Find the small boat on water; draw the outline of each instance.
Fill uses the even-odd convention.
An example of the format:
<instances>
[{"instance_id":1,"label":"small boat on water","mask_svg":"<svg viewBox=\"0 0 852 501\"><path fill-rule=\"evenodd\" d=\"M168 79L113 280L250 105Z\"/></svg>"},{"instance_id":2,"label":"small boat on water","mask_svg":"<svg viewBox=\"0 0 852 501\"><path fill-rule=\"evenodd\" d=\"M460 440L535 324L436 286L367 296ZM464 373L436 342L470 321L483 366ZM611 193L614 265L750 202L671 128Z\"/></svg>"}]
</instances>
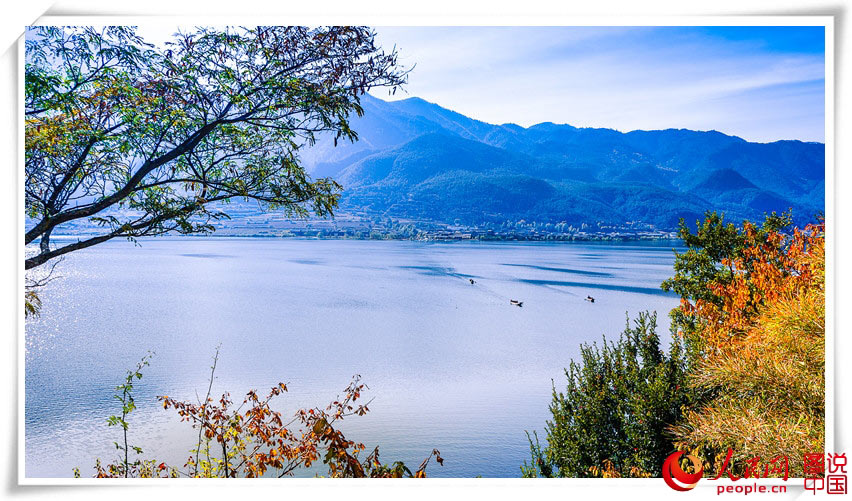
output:
<instances>
[{"instance_id":1,"label":"small boat on water","mask_svg":"<svg viewBox=\"0 0 852 501\"><path fill-rule=\"evenodd\" d=\"M511 298L510 303L512 305L516 305L514 306L522 307L524 302L512 299Z\"/></svg>"},{"instance_id":2,"label":"small boat on water","mask_svg":"<svg viewBox=\"0 0 852 501\"><path fill-rule=\"evenodd\" d=\"M588 296L584 299L587 301L591 303L593 303L595 302L595 298L592 297L592 296Z\"/></svg>"}]
</instances>

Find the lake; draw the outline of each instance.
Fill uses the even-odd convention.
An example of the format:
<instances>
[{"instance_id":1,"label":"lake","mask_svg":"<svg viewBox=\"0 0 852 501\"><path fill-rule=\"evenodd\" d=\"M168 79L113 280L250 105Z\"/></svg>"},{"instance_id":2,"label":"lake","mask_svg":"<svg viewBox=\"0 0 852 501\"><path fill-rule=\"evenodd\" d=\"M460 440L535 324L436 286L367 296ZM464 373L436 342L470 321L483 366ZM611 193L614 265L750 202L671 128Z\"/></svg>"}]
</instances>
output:
<instances>
[{"instance_id":1,"label":"lake","mask_svg":"<svg viewBox=\"0 0 852 501\"><path fill-rule=\"evenodd\" d=\"M26 476L31 477L69 477L75 465L89 477L96 457L112 461L120 431L106 426L106 417L121 412L111 395L126 373L149 350L156 353L136 386L137 411L130 415L130 443L144 448L144 457L183 465L193 445L193 429L157 404L157 394L192 400L204 395L215 348L222 345L212 394L230 391L236 402L249 389L265 390L282 380L291 390L279 398L279 408L289 414L302 407L326 406L358 373L369 387L365 399L373 398L368 415L346 418L342 427L349 438L380 448L382 461L404 460L413 471L435 447L442 452L444 467L431 462L426 475L438 477L517 477L530 452L525 430L543 435L553 383L564 388L564 368L579 352L579 344L619 336L629 315L645 310L657 310L660 336L668 340L668 312L679 300L658 287L672 272L674 242L630 243L493 243L211 238L144 239L139 245L117 240L70 254L57 268L58 277L44 289L42 316L26 325ZM510 306L509 299L523 300L523 307ZM308 476L325 470L301 471Z\"/></svg>"}]
</instances>

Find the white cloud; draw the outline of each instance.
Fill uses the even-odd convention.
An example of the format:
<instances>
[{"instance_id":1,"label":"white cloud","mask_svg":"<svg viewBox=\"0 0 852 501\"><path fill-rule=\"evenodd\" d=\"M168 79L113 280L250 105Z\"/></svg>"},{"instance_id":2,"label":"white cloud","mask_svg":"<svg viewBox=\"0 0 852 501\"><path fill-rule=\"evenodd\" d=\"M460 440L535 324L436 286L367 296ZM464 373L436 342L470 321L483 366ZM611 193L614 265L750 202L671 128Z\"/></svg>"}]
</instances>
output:
<instances>
[{"instance_id":1,"label":"white cloud","mask_svg":"<svg viewBox=\"0 0 852 501\"><path fill-rule=\"evenodd\" d=\"M715 129L761 142L781 139L824 140L823 92L824 64L822 55L769 52L752 42L710 39L690 33L663 33L651 28L378 28L384 45L398 44L403 64L417 63L409 79L408 93L491 123L513 122L526 126L544 121L627 130L665 128Z\"/></svg>"},{"instance_id":2,"label":"white cloud","mask_svg":"<svg viewBox=\"0 0 852 501\"><path fill-rule=\"evenodd\" d=\"M668 128L713 129L761 142L781 139L824 140L824 60L822 54L801 54L771 51L755 40L731 40L703 35L697 30L644 27L379 27L379 42L387 49L396 43L402 64L413 68L405 92L392 97L380 89L373 94L386 100L417 96L472 117L492 123L512 122L527 126L546 121L623 130ZM154 24L140 27L139 32L149 41L162 45L178 28Z\"/></svg>"}]
</instances>

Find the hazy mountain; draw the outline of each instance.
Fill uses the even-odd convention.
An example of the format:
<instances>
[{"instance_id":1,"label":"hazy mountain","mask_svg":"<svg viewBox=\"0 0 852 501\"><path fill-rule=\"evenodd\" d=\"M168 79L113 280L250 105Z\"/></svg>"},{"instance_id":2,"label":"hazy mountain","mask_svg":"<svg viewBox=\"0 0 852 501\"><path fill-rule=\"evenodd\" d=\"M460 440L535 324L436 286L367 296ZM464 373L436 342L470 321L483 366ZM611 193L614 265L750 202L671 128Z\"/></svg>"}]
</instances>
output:
<instances>
[{"instance_id":1,"label":"hazy mountain","mask_svg":"<svg viewBox=\"0 0 852 501\"><path fill-rule=\"evenodd\" d=\"M670 130L621 132L609 129L582 128L545 122L526 128L513 124L495 125L482 122L417 98L388 102L364 95L364 116L355 118L352 123L360 138L356 143L342 142L335 147L326 137L303 153L303 159L314 177L332 176L344 185L343 207L364 209L390 217L414 217L446 222L458 219L467 222L518 220L580 223L642 221L671 229L680 217L695 219L707 209L725 210L732 218L759 218L765 212L792 209L802 222L824 208L824 144L795 141L753 143L715 131Z\"/></svg>"}]
</instances>

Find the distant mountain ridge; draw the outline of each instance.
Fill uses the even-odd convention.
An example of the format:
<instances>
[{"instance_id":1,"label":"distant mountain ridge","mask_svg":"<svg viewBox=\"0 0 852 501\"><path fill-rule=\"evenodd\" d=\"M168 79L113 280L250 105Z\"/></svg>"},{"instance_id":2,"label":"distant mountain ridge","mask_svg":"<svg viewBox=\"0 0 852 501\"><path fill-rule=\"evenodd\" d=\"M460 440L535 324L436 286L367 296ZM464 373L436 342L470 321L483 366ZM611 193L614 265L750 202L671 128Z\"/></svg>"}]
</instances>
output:
<instances>
[{"instance_id":1,"label":"distant mountain ridge","mask_svg":"<svg viewBox=\"0 0 852 501\"><path fill-rule=\"evenodd\" d=\"M753 143L715 131L703 132L681 129L627 132L544 123L525 128L514 124L492 125L417 98L387 102L365 94L362 100L365 115L353 118L351 126L359 134L359 142L334 144L327 138L320 138L315 146L302 150L302 158L313 177L333 177L345 186L340 207L363 210L393 218L414 218L471 224L520 220L556 223L620 224L636 220L663 228L673 228L681 216L692 222L708 209L723 210L733 219L759 219L764 212L792 209L798 221L808 221L824 209L824 180L825 148L822 143L787 141Z\"/></svg>"}]
</instances>

